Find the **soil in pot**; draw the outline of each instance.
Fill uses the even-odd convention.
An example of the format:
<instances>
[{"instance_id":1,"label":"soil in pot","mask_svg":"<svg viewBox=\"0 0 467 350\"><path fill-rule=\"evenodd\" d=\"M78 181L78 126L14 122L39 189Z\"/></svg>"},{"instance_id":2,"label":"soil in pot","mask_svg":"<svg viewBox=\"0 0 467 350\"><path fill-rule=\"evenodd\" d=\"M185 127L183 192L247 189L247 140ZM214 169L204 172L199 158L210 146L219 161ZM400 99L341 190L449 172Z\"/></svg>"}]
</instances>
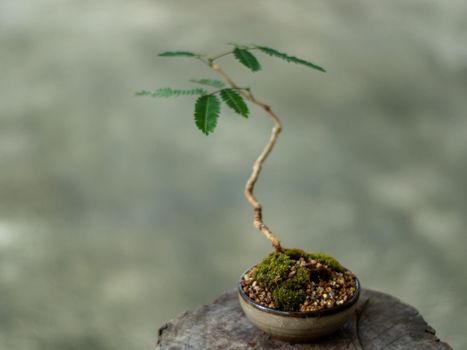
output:
<instances>
[{"instance_id":1,"label":"soil in pot","mask_svg":"<svg viewBox=\"0 0 467 350\"><path fill-rule=\"evenodd\" d=\"M273 253L245 274L241 281L243 291L255 302L266 307L284 311L300 311L307 312L314 311L319 312L343 304L355 294L357 286L356 278L354 274L346 269L334 258L322 253L307 253L299 249L286 249L282 252Z\"/></svg>"}]
</instances>

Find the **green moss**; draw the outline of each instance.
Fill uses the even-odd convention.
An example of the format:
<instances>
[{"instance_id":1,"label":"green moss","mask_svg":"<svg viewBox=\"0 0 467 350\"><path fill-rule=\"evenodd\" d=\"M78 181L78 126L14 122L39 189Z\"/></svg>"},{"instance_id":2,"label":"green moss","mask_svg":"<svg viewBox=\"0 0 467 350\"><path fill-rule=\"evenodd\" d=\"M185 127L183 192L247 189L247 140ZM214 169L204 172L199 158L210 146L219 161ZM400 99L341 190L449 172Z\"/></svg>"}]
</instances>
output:
<instances>
[{"instance_id":1,"label":"green moss","mask_svg":"<svg viewBox=\"0 0 467 350\"><path fill-rule=\"evenodd\" d=\"M325 266L311 271L307 268L301 266L296 263L301 257L316 260L332 269L339 271L345 271L343 267L335 258L323 253L307 253L300 249L286 249L282 252L276 252L271 254L260 263L256 267L253 277L259 285L268 289L272 292L272 296L275 303L279 309L287 311L297 311L300 305L305 301L306 295L305 289L311 280L315 280L326 279L325 273L330 274L329 270ZM291 274L292 270L296 270L294 274Z\"/></svg>"},{"instance_id":2,"label":"green moss","mask_svg":"<svg viewBox=\"0 0 467 350\"><path fill-rule=\"evenodd\" d=\"M279 284L279 283L287 278L290 268L293 262L286 254L276 252L271 254L265 259L257 265L255 275L253 276L256 281L262 285L271 288Z\"/></svg>"},{"instance_id":3,"label":"green moss","mask_svg":"<svg viewBox=\"0 0 467 350\"><path fill-rule=\"evenodd\" d=\"M290 278L285 282L285 285L291 289L296 289L305 287L310 281L310 275L308 270L302 267L297 267L296 273Z\"/></svg>"},{"instance_id":4,"label":"green moss","mask_svg":"<svg viewBox=\"0 0 467 350\"><path fill-rule=\"evenodd\" d=\"M303 289L291 290L285 286L280 286L273 290L272 294L274 301L278 307L282 310L287 311L291 311L298 310L300 304L304 302L306 298L306 294Z\"/></svg>"},{"instance_id":5,"label":"green moss","mask_svg":"<svg viewBox=\"0 0 467 350\"><path fill-rule=\"evenodd\" d=\"M284 249L284 253L292 259L295 260L299 260L301 256L302 257L306 257L307 255L307 253L300 249L295 248L291 249Z\"/></svg>"},{"instance_id":6,"label":"green moss","mask_svg":"<svg viewBox=\"0 0 467 350\"><path fill-rule=\"evenodd\" d=\"M269 256L258 265L255 274L255 280L262 285L268 287L272 292L272 296L275 303L280 309L287 311L297 310L300 304L304 302L306 297L305 289L310 280L310 275L308 270L295 264L293 257L285 252L283 253L274 253ZM295 273L290 278L289 275L294 265ZM300 251L300 256L304 255Z\"/></svg>"},{"instance_id":7,"label":"green moss","mask_svg":"<svg viewBox=\"0 0 467 350\"><path fill-rule=\"evenodd\" d=\"M295 273L292 277L288 278L280 284L277 288L273 290L273 298L276 304L282 309L288 311L297 310L299 305L304 302L306 294L305 291L307 285L310 281L310 275L308 270L304 268L298 266Z\"/></svg>"},{"instance_id":8,"label":"green moss","mask_svg":"<svg viewBox=\"0 0 467 350\"><path fill-rule=\"evenodd\" d=\"M345 268L334 258L324 253L311 253L307 254L310 259L313 259L318 261L323 264L327 265L330 268L339 272L344 272Z\"/></svg>"},{"instance_id":9,"label":"green moss","mask_svg":"<svg viewBox=\"0 0 467 350\"><path fill-rule=\"evenodd\" d=\"M320 253L307 253L300 249L292 248L294 249L284 249L284 253L288 256L293 260L298 260L302 257L307 257L318 261L337 271L341 272L345 271L344 267L333 257L327 254L319 252Z\"/></svg>"}]
</instances>

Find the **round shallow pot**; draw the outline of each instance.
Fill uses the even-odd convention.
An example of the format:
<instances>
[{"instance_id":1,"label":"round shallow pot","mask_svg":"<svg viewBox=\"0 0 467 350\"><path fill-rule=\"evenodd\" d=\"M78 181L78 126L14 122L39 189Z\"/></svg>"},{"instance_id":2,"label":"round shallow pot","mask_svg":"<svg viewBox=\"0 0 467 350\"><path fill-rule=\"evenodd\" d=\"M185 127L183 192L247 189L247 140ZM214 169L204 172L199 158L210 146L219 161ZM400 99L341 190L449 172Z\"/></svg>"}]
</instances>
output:
<instances>
[{"instance_id":1,"label":"round shallow pot","mask_svg":"<svg viewBox=\"0 0 467 350\"><path fill-rule=\"evenodd\" d=\"M360 293L360 283L357 277L356 282L356 290L353 296L343 304L322 311L296 312L281 311L258 304L246 295L242 287L241 282L238 285L238 293L241 306L248 320L261 330L275 338L292 342L308 342L328 335L340 328L355 311ZM243 277L250 269L241 276L240 281L244 278Z\"/></svg>"}]
</instances>

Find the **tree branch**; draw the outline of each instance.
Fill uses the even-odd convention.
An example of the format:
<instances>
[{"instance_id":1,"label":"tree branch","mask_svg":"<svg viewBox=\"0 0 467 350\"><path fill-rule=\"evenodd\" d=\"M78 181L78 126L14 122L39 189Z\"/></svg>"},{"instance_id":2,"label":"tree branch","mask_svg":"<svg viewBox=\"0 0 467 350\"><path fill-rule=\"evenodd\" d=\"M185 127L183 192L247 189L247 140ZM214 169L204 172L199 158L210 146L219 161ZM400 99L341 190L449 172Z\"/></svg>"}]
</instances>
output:
<instances>
[{"instance_id":1,"label":"tree branch","mask_svg":"<svg viewBox=\"0 0 467 350\"><path fill-rule=\"evenodd\" d=\"M280 242L269 228L269 227L264 224L262 216L262 206L253 193L254 188L262 169L263 164L271 152L277 140L278 136L282 129L280 120L276 114L272 111L270 106L255 98L251 91L244 91L221 69L219 65L209 60L209 66L227 82L232 88L237 89L242 96L251 102L264 110L267 115L271 118L274 123L270 138L262 152L253 164L252 172L246 183L244 194L247 200L253 208L254 212L254 216L253 225L269 239L276 251L282 251L283 249Z\"/></svg>"}]
</instances>

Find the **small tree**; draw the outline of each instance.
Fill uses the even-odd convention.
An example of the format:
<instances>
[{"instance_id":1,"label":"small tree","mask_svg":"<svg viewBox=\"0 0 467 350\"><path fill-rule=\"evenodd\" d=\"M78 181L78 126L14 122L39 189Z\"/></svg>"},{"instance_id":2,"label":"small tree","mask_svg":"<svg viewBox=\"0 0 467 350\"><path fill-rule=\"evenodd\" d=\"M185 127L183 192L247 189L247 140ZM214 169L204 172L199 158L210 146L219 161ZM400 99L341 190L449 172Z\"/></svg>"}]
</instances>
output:
<instances>
[{"instance_id":1,"label":"small tree","mask_svg":"<svg viewBox=\"0 0 467 350\"><path fill-rule=\"evenodd\" d=\"M196 125L204 134L208 135L214 131L220 113L221 101L244 118L249 118L249 109L245 101L246 100L264 110L266 114L274 123L269 141L253 165L252 173L248 179L244 191L244 195L253 208L254 214L253 225L269 239L277 252L283 251L280 241L263 220L262 206L253 193L255 185L261 172L263 164L273 149L282 128L280 119L273 111L269 105L261 101L254 96L250 88L238 85L219 65L216 61L225 56L232 55L243 65L253 72L259 71L262 67L251 51L256 50L273 57L281 59L287 62L302 65L325 73L324 68L308 61L298 58L265 46L232 44L233 48L223 53L213 56L185 51L169 51L158 54L163 57L185 57L197 59L205 64L221 77L223 81L207 78L189 81L209 88L175 89L168 87L160 88L154 91L143 90L136 93L137 96L163 97L192 96L199 96L195 103L194 116Z\"/></svg>"}]
</instances>

